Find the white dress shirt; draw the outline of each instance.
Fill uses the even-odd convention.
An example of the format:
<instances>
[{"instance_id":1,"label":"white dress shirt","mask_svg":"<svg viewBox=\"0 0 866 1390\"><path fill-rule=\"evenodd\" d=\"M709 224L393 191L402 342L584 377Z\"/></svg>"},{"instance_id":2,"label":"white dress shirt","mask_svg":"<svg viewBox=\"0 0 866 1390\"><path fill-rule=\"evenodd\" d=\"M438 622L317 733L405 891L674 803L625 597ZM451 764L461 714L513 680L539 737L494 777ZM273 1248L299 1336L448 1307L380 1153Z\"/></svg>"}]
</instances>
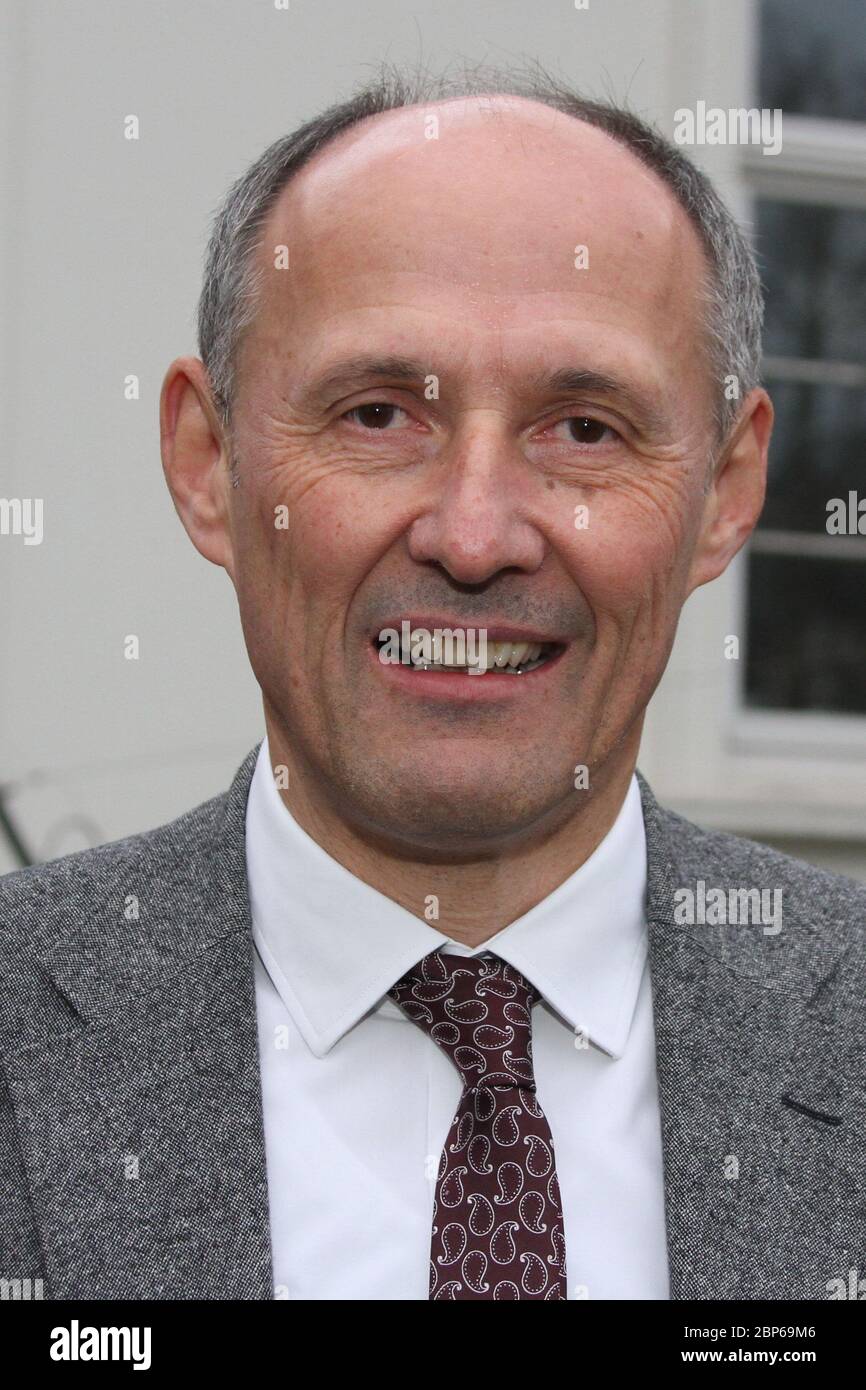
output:
<instances>
[{"instance_id":1,"label":"white dress shirt","mask_svg":"<svg viewBox=\"0 0 866 1390\"><path fill-rule=\"evenodd\" d=\"M541 903L471 951L363 882L327 854L294 820L275 787L265 738L254 771L246 814L246 853L255 945L256 989L275 1297L315 1300L427 1300L433 1198L439 1157L461 1094L461 1076L452 1062L385 993L420 958L438 949L468 956L491 950L522 973L542 995L532 1011L536 1092L552 1131L563 1209L569 1299L666 1299L669 1295L654 1037L644 915L646 849L639 789L635 778L613 827L589 859Z\"/></svg>"}]
</instances>

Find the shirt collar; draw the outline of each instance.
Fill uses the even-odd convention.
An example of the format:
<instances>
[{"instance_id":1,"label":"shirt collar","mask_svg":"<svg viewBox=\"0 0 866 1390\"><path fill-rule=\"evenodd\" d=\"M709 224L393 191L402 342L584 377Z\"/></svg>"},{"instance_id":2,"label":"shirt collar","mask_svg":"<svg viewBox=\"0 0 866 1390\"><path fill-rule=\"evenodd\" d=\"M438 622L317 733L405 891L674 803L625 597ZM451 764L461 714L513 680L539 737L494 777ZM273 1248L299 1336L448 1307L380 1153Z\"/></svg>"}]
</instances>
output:
<instances>
[{"instance_id":1,"label":"shirt collar","mask_svg":"<svg viewBox=\"0 0 866 1390\"><path fill-rule=\"evenodd\" d=\"M622 1056L635 1008L646 954L644 903L646 884L646 847L639 786L633 777L616 822L588 860L536 906L473 950L451 939L351 873L308 836L286 808L274 783L266 737L259 750L246 810L246 856L254 939L270 978L311 1051L320 1058L382 999L392 985L424 956L438 949L469 955L491 950L520 971L568 1024L614 1058Z\"/></svg>"}]
</instances>

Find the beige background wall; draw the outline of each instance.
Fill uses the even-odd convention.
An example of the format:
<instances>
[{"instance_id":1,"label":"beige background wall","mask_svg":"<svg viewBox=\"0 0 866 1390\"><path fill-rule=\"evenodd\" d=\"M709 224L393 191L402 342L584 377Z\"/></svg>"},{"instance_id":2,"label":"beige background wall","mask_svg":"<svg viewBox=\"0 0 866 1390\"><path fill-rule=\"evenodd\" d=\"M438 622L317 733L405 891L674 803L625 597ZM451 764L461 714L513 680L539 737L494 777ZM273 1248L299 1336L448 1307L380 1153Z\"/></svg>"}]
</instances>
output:
<instances>
[{"instance_id":1,"label":"beige background wall","mask_svg":"<svg viewBox=\"0 0 866 1390\"><path fill-rule=\"evenodd\" d=\"M0 236L1 495L44 498L44 542L38 547L0 536L1 598L0 774L18 825L40 859L150 827L224 788L239 760L263 732L256 687L248 668L230 583L194 553L174 515L159 467L157 407L162 374L171 357L194 349L193 318L209 217L226 187L269 142L353 87L382 57L440 67L463 56L500 64L522 55L538 58L590 94L623 98L670 130L675 109L703 95L724 106L749 102L751 24L748 0L728 0L724 7L687 0L593 0L585 12L566 0L450 0L422 5L413 0L292 0L287 12L247 0L51 3L2 1ZM724 626L737 591L735 578L692 602L670 674L651 718L642 763L663 799L691 808L696 784L712 807L725 793L716 709L700 693L700 679L718 688L719 676L694 643L707 624ZM796 827L795 852L866 878L864 846L849 828L853 793L842 791L848 809L835 826ZM783 843L770 814L727 797L723 821ZM678 746L665 707L691 670L690 738ZM734 202L744 198L735 151L712 151L712 169ZM141 400L126 402L122 385L129 372L140 376ZM140 141L123 139L123 119L132 112L141 119ZM141 640L141 660L124 660L123 639L132 632ZM0 845L0 869L13 864Z\"/></svg>"}]
</instances>

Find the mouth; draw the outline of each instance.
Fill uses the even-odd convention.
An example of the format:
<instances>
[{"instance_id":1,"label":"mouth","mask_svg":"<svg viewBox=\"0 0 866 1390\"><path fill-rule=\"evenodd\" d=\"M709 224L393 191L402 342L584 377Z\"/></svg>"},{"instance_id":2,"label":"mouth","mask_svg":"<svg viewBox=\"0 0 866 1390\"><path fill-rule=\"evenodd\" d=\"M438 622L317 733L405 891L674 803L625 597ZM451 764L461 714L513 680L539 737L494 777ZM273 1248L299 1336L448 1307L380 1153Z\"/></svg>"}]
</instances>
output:
<instances>
[{"instance_id":1,"label":"mouth","mask_svg":"<svg viewBox=\"0 0 866 1390\"><path fill-rule=\"evenodd\" d=\"M489 639L473 648L465 638L465 630L454 629L455 636L462 635L465 640L448 642L432 640L428 651L413 650L408 643L400 648L399 664L414 671L445 675L463 675L475 679L490 679L497 676L524 676L553 662L564 650L564 644L556 641L494 640ZM395 661L389 654L387 637L379 636L372 639L372 646L382 664Z\"/></svg>"}]
</instances>

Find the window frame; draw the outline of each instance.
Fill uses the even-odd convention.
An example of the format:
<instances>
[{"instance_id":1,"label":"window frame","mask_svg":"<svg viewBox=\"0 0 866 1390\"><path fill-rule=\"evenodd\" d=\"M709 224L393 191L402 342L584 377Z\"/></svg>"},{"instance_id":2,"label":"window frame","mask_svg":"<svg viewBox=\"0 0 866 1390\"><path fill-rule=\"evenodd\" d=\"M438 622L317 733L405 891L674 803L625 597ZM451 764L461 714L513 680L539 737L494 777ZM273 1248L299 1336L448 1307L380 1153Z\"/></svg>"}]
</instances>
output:
<instances>
[{"instance_id":1,"label":"window frame","mask_svg":"<svg viewBox=\"0 0 866 1390\"><path fill-rule=\"evenodd\" d=\"M758 198L866 210L866 123L843 122L824 118L783 115L783 146L778 155L767 158L756 145L743 148L743 169L746 192L753 210ZM753 754L768 746L802 755L807 749L820 756L857 758L866 762L866 714L756 709L745 702L745 659L738 684L738 716L727 734L732 747ZM862 556L866 581L866 536L843 537L768 528L754 532L747 545L747 553L772 553L807 557L818 553L846 564ZM866 389L866 364L767 356L763 359L762 374L772 394L772 381L791 380ZM741 617L740 630L745 632L748 607L747 582L744 578L740 588Z\"/></svg>"},{"instance_id":2,"label":"window frame","mask_svg":"<svg viewBox=\"0 0 866 1390\"><path fill-rule=\"evenodd\" d=\"M641 769L680 812L706 825L740 833L866 841L866 715L756 709L744 703L747 561L750 550L780 544L769 530L756 534L719 579L695 593L685 605L671 659L648 711L641 753ZM691 152L745 225L751 225L758 197L866 208L866 124L783 113L783 146L777 156L765 156L759 146L705 147ZM671 7L677 26L677 48L690 59L689 89L718 107L753 106L757 83L759 0L736 0L728 7ZM721 654L728 635L740 637L740 659L725 661ZM822 364L816 370L826 376L841 364ZM833 543L860 542L860 537L833 537ZM763 364L771 369L784 365L771 358ZM806 549L811 543L806 534L798 538ZM679 89L674 105L683 105Z\"/></svg>"}]
</instances>

